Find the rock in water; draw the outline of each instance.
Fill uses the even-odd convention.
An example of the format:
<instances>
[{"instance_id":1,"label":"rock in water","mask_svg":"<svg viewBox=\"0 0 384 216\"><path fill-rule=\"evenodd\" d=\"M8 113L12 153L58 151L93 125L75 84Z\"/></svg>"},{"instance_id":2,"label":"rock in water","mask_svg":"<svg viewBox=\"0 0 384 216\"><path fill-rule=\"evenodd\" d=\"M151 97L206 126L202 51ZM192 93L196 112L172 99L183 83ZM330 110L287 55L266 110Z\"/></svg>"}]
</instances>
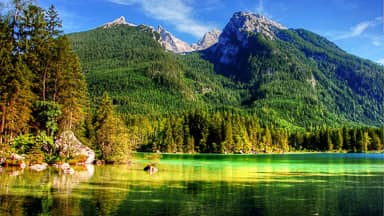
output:
<instances>
[{"instance_id":1,"label":"rock in water","mask_svg":"<svg viewBox=\"0 0 384 216\"><path fill-rule=\"evenodd\" d=\"M144 166L144 171L146 171L150 173L151 174L158 172L158 169L153 165L155 164L151 164L147 165L145 168Z\"/></svg>"},{"instance_id":2,"label":"rock in water","mask_svg":"<svg viewBox=\"0 0 384 216\"><path fill-rule=\"evenodd\" d=\"M86 164L92 164L95 159L95 152L90 148L82 144L76 137L72 131L64 131L56 141L55 144L58 149L60 149L60 154L66 156L71 155L74 157L85 156L86 158L87 159L83 162Z\"/></svg>"}]
</instances>

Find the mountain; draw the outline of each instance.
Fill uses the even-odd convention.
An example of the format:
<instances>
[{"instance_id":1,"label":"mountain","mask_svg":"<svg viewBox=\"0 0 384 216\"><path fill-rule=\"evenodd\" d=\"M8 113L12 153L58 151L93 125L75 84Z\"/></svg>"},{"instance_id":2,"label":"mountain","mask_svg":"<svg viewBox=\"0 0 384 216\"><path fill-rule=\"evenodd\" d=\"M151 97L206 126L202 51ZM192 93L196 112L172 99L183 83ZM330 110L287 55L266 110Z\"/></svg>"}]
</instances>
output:
<instances>
[{"instance_id":1,"label":"mountain","mask_svg":"<svg viewBox=\"0 0 384 216\"><path fill-rule=\"evenodd\" d=\"M235 109L239 112L255 113L263 124L281 127L306 128L315 126L368 125L381 126L384 122L384 93L382 89L384 82L383 67L370 61L362 59L347 53L328 40L316 34L303 29L289 29L278 23L263 16L251 13L237 12L232 17L221 33L217 31L207 34L196 44L192 47L178 39L161 27L157 29L143 25L136 26L119 24L68 35L76 52L79 56L86 75L91 96L95 99L105 91L109 92L119 111L124 114L161 115L200 109ZM174 53L188 53L181 56Z\"/></svg>"},{"instance_id":2,"label":"mountain","mask_svg":"<svg viewBox=\"0 0 384 216\"><path fill-rule=\"evenodd\" d=\"M103 25L102 27L104 28L108 28L119 25L135 26L137 25L127 22L124 16L122 16L118 18L111 22L109 22Z\"/></svg>"},{"instance_id":3,"label":"mountain","mask_svg":"<svg viewBox=\"0 0 384 216\"><path fill-rule=\"evenodd\" d=\"M191 45L174 36L174 35L165 29L164 27L160 26L155 30L152 26L140 25L147 27L152 30L153 34L158 33L159 37L154 36L160 44L163 47L167 50L171 52L179 54L180 53L187 53L195 51L205 50L218 42L218 39L221 33L222 32L216 29L206 33L198 42ZM130 23L126 21L124 15L112 21L107 23L102 26L104 28L108 28L115 27L119 25L125 25L135 27L137 27L137 25Z\"/></svg>"},{"instance_id":4,"label":"mountain","mask_svg":"<svg viewBox=\"0 0 384 216\"><path fill-rule=\"evenodd\" d=\"M238 71L243 74L245 63L238 64L238 55L242 55L246 50L250 52L247 57L253 52L259 52L258 47L251 47L254 45L250 39L252 35L259 33L267 39L272 40L276 39L276 34L281 30L286 28L280 24L273 21L263 16L244 12L236 12L225 27L218 40L218 43L208 51L215 57L214 61L222 66L223 68L232 67L227 71L234 70ZM232 68L233 65L236 68Z\"/></svg>"},{"instance_id":5,"label":"mountain","mask_svg":"<svg viewBox=\"0 0 384 216\"><path fill-rule=\"evenodd\" d=\"M327 119L337 119L368 124L380 125L384 123L384 93L381 89L384 85L384 76L382 67L370 61L362 59L347 53L325 38L303 29L288 29L282 25L263 16L242 12L236 12L232 17L220 36L217 44L202 52L204 57L213 64L216 72L231 78L236 81L244 83L251 92L251 97L244 103L256 109L271 109L279 114L282 119L292 119L299 118L299 115L308 115L312 119L318 119L320 114Z\"/></svg>"},{"instance_id":6,"label":"mountain","mask_svg":"<svg viewBox=\"0 0 384 216\"><path fill-rule=\"evenodd\" d=\"M214 45L218 42L219 37L221 33L221 31L216 29L209 32L205 33L203 37L196 43L192 44L191 47L196 51L204 50Z\"/></svg>"},{"instance_id":7,"label":"mountain","mask_svg":"<svg viewBox=\"0 0 384 216\"><path fill-rule=\"evenodd\" d=\"M161 26L159 26L157 30L157 34L158 32L160 36L159 43L167 50L176 53L182 53L191 52L195 50L190 46L190 45L174 36L169 32L166 30Z\"/></svg>"}]
</instances>

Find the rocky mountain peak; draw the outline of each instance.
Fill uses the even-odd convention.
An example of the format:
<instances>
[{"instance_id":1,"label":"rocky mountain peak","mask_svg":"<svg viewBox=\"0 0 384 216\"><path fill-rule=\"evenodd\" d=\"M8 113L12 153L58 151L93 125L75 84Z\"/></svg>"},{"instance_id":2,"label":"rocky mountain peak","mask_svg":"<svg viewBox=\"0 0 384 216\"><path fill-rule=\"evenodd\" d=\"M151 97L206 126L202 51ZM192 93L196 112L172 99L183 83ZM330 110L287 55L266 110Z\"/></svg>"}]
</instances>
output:
<instances>
[{"instance_id":1,"label":"rocky mountain peak","mask_svg":"<svg viewBox=\"0 0 384 216\"><path fill-rule=\"evenodd\" d=\"M137 25L127 22L124 16L120 16L120 17L116 19L111 22L109 22L103 25L103 28L109 28L113 26L120 25L136 26L137 26Z\"/></svg>"},{"instance_id":2,"label":"rocky mountain peak","mask_svg":"<svg viewBox=\"0 0 384 216\"><path fill-rule=\"evenodd\" d=\"M211 31L204 34L204 35L198 42L191 45L192 48L196 50L204 50L212 46L218 42L219 37L222 31L215 29Z\"/></svg>"},{"instance_id":3,"label":"rocky mountain peak","mask_svg":"<svg viewBox=\"0 0 384 216\"><path fill-rule=\"evenodd\" d=\"M287 29L286 27L262 15L252 13L248 12L236 12L232 17L229 22L224 29L223 33L224 32L228 34L236 33L239 41L243 40L245 35L244 32L261 33L270 39L274 39L277 32L282 29Z\"/></svg>"},{"instance_id":4,"label":"rocky mountain peak","mask_svg":"<svg viewBox=\"0 0 384 216\"><path fill-rule=\"evenodd\" d=\"M275 39L278 32L283 29L288 29L280 24L262 15L252 13L248 12L236 12L232 17L228 23L223 30L216 45L209 49L209 53L216 53L212 55L218 57L219 57L218 62L225 65L237 65L237 57L240 52L244 52L244 50L249 50L249 43L250 39L249 36L258 33L263 34L267 38L271 40Z\"/></svg>"},{"instance_id":5,"label":"rocky mountain peak","mask_svg":"<svg viewBox=\"0 0 384 216\"><path fill-rule=\"evenodd\" d=\"M161 38L157 41L167 50L176 53L182 53L191 52L195 50L190 46L190 45L183 41L179 39L173 35L161 26L159 25L157 29L157 33L159 33L160 37Z\"/></svg>"}]
</instances>

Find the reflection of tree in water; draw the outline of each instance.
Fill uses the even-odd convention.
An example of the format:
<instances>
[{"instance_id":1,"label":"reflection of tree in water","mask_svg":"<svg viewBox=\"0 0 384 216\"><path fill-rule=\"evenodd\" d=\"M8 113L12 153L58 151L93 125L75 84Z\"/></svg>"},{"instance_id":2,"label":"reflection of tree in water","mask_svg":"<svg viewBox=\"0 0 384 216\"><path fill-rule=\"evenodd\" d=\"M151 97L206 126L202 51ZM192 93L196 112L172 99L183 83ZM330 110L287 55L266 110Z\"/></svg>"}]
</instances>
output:
<instances>
[{"instance_id":1,"label":"reflection of tree in water","mask_svg":"<svg viewBox=\"0 0 384 216\"><path fill-rule=\"evenodd\" d=\"M75 190L78 185L83 182L87 182L94 174L94 165L87 165L84 167L79 167L74 174L70 175L62 173L61 171L54 175L52 180L52 184L49 191L47 191L45 197L42 201L43 212L49 215L76 215L80 214L81 210L81 199L78 198L82 196L81 194L76 194Z\"/></svg>"},{"instance_id":2,"label":"reflection of tree in water","mask_svg":"<svg viewBox=\"0 0 384 216\"><path fill-rule=\"evenodd\" d=\"M19 176L9 176L8 170L0 174L0 215L179 215L334 215L339 215L345 213L349 215L381 215L383 198L382 194L382 172L375 173L371 172L362 176L358 173L340 170L328 172L329 166L324 166L325 170L316 168L314 173L288 169L284 163L277 168L273 166L259 166L254 169L250 166L238 166L235 162L222 169L208 161L188 161L167 163L164 156L161 166L161 171L156 175L151 176L141 170L146 161L130 166L102 166L96 167L93 177L89 178L86 170L77 170L77 175L69 175L61 174L53 169L39 173L26 170Z\"/></svg>"},{"instance_id":3,"label":"reflection of tree in water","mask_svg":"<svg viewBox=\"0 0 384 216\"><path fill-rule=\"evenodd\" d=\"M0 215L78 215L81 211L80 199L74 198L73 191L81 182L87 181L94 175L94 168L92 164L80 170L78 170L72 175L68 175L57 171L56 169L52 168L42 172L37 172L26 169L25 171L13 168L3 168L0 173Z\"/></svg>"},{"instance_id":4,"label":"reflection of tree in water","mask_svg":"<svg viewBox=\"0 0 384 216\"><path fill-rule=\"evenodd\" d=\"M185 182L184 190L187 194L196 195L202 191L202 186L200 182Z\"/></svg>"}]
</instances>

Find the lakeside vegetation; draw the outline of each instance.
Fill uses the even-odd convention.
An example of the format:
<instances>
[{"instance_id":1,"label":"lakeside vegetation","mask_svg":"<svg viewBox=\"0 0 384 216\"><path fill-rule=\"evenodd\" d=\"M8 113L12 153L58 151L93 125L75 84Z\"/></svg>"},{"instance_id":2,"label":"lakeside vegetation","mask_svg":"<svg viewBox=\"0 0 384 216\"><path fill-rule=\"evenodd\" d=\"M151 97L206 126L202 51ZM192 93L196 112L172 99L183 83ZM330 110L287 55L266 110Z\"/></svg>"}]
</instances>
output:
<instances>
[{"instance_id":1,"label":"lakeside vegetation","mask_svg":"<svg viewBox=\"0 0 384 216\"><path fill-rule=\"evenodd\" d=\"M28 1L14 0L13 8L0 15L0 112L1 116L0 135L0 158L9 158L12 153L23 155L32 163L78 160L71 155L62 155L55 142L64 131L73 131L81 142L95 150L98 159L108 162L127 162L131 151L203 153L263 153L297 151L319 151L362 152L383 150L384 130L379 124L383 115L375 122L375 117L382 112L382 106L375 103L374 96L382 100L381 94L363 90L358 98L363 102L347 109L330 112L337 105L324 106L331 96L325 91L326 79L321 80L323 85L318 92L307 82L306 65L295 58L295 67L278 62L281 56L275 56L268 61L264 58L251 57L252 68L259 71L259 90L251 83L246 83L215 73L213 64L203 59L199 53L187 55L176 55L167 52L152 38L157 35L144 26L135 27L119 26L105 29L101 28L67 36L63 35L59 16L53 5L46 11ZM293 92L293 85L287 85L294 77L286 76L288 67L295 72L306 71L296 84L298 88ZM334 95L341 93L355 104L352 93L347 88L339 92L332 81ZM355 116L348 118L349 112L356 108ZM263 72L272 68L278 72L272 74ZM373 111L365 113L366 102ZM365 115L369 115L367 123L363 124ZM268 43L259 38L259 43ZM343 100L343 106L349 101ZM278 81L269 82L272 78ZM372 73L376 75L376 67Z\"/></svg>"},{"instance_id":2,"label":"lakeside vegetation","mask_svg":"<svg viewBox=\"0 0 384 216\"><path fill-rule=\"evenodd\" d=\"M74 131L82 141L89 145L83 131L87 118L92 118L91 109L86 81L80 65L79 58L73 51L67 37L63 35L61 29L62 23L56 10L53 5L46 11L28 1L14 0L12 8L0 16L0 107L1 120L0 129L0 158L11 158L11 154L15 153L27 156L26 160L32 163L53 162L74 159L72 154L60 155L62 150L55 142L63 131ZM125 134L124 129L120 129L119 121L111 114L112 107L108 108L106 104L100 104L97 117L91 124L95 125L97 137L92 141L101 145L92 146L100 151L99 156L107 161L114 160L114 156L121 158L121 154L127 152L117 147L111 149L119 136L119 143L128 143L121 134ZM108 131L110 126L113 121L113 131Z\"/></svg>"}]
</instances>

